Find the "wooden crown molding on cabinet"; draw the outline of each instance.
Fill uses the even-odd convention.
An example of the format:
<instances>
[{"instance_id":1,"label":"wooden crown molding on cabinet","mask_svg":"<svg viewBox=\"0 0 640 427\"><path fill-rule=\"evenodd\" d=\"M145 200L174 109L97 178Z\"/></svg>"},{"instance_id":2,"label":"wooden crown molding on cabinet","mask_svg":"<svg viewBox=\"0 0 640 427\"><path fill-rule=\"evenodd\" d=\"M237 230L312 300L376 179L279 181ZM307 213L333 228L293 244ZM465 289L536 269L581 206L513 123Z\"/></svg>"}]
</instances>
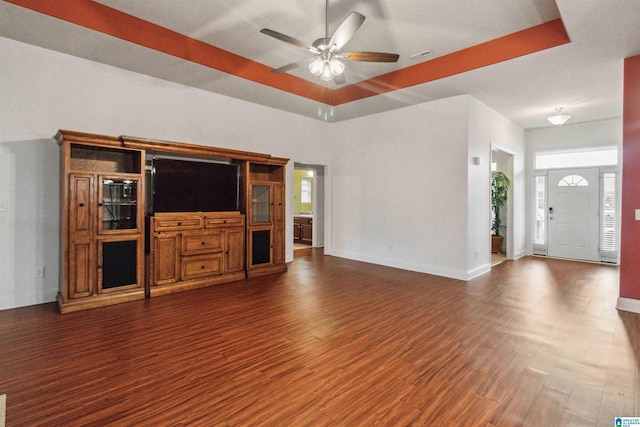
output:
<instances>
[{"instance_id":1,"label":"wooden crown molding on cabinet","mask_svg":"<svg viewBox=\"0 0 640 427\"><path fill-rule=\"evenodd\" d=\"M67 130L59 130L54 138L60 146L66 141L88 144L97 144L110 147L144 150L151 154L155 153L170 154L199 158L213 158L249 161L283 165L287 164L290 159L277 157L268 154L216 147L179 142L165 141L129 136L110 136Z\"/></svg>"}]
</instances>

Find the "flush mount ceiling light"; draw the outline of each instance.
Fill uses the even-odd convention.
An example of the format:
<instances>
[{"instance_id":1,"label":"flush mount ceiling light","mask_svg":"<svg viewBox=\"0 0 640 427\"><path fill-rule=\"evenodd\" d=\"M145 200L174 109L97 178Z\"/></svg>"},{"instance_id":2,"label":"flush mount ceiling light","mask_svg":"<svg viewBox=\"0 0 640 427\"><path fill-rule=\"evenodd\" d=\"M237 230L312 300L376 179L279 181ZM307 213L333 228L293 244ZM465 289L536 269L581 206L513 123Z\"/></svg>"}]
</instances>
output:
<instances>
[{"instance_id":1,"label":"flush mount ceiling light","mask_svg":"<svg viewBox=\"0 0 640 427\"><path fill-rule=\"evenodd\" d=\"M556 113L553 115L551 115L546 119L554 125L562 125L567 122L567 120L571 117L570 115L562 114L563 107L560 107L556 108Z\"/></svg>"}]
</instances>

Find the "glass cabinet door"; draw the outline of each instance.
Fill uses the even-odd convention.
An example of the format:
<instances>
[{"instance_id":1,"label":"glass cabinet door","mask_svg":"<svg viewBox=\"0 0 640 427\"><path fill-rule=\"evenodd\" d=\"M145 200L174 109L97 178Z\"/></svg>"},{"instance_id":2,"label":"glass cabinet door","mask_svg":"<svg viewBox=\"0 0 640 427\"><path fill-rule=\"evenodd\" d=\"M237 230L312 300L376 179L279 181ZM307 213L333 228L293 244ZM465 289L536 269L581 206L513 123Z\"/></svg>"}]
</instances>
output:
<instances>
[{"instance_id":1,"label":"glass cabinet door","mask_svg":"<svg viewBox=\"0 0 640 427\"><path fill-rule=\"evenodd\" d=\"M253 185L251 192L251 223L271 223L271 193L270 195L271 185Z\"/></svg>"},{"instance_id":2,"label":"glass cabinet door","mask_svg":"<svg viewBox=\"0 0 640 427\"><path fill-rule=\"evenodd\" d=\"M102 226L101 231L126 230L133 230L137 229L137 215L138 181L134 179L120 178L102 177L100 181L101 186L99 207L101 211Z\"/></svg>"}]
</instances>

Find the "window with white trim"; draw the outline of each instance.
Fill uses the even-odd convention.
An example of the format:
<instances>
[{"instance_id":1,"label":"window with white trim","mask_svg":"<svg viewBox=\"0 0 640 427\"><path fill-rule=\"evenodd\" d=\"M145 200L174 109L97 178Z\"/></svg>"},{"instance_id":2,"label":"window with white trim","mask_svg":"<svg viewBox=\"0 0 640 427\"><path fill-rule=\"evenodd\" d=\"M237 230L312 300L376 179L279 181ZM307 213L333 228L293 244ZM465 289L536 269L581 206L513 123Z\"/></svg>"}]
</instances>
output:
<instances>
[{"instance_id":1,"label":"window with white trim","mask_svg":"<svg viewBox=\"0 0 640 427\"><path fill-rule=\"evenodd\" d=\"M548 152L537 152L534 156L534 169L538 170L542 169L592 167L601 166L614 166L618 164L618 150L616 146L610 146L608 147L587 148L572 150Z\"/></svg>"},{"instance_id":2,"label":"window with white trim","mask_svg":"<svg viewBox=\"0 0 640 427\"><path fill-rule=\"evenodd\" d=\"M581 176L579 175L567 175L560 180L558 184L558 187L570 186L589 186L589 184L587 180Z\"/></svg>"},{"instance_id":3,"label":"window with white trim","mask_svg":"<svg viewBox=\"0 0 640 427\"><path fill-rule=\"evenodd\" d=\"M301 203L304 204L311 204L312 202L312 182L310 178L302 178L301 181Z\"/></svg>"}]
</instances>

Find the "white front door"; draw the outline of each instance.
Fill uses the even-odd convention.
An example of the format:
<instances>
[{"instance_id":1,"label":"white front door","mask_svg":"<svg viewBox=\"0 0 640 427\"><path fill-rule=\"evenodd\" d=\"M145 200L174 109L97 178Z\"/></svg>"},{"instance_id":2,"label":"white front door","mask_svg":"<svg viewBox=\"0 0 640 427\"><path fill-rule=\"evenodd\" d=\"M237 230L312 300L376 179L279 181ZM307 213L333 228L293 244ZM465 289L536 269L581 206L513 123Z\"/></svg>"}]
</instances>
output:
<instances>
[{"instance_id":1,"label":"white front door","mask_svg":"<svg viewBox=\"0 0 640 427\"><path fill-rule=\"evenodd\" d=\"M590 168L588 169L558 170L550 170L548 176L548 242L548 255L554 257L593 261L598 261L599 221L599 168Z\"/></svg>"}]
</instances>

